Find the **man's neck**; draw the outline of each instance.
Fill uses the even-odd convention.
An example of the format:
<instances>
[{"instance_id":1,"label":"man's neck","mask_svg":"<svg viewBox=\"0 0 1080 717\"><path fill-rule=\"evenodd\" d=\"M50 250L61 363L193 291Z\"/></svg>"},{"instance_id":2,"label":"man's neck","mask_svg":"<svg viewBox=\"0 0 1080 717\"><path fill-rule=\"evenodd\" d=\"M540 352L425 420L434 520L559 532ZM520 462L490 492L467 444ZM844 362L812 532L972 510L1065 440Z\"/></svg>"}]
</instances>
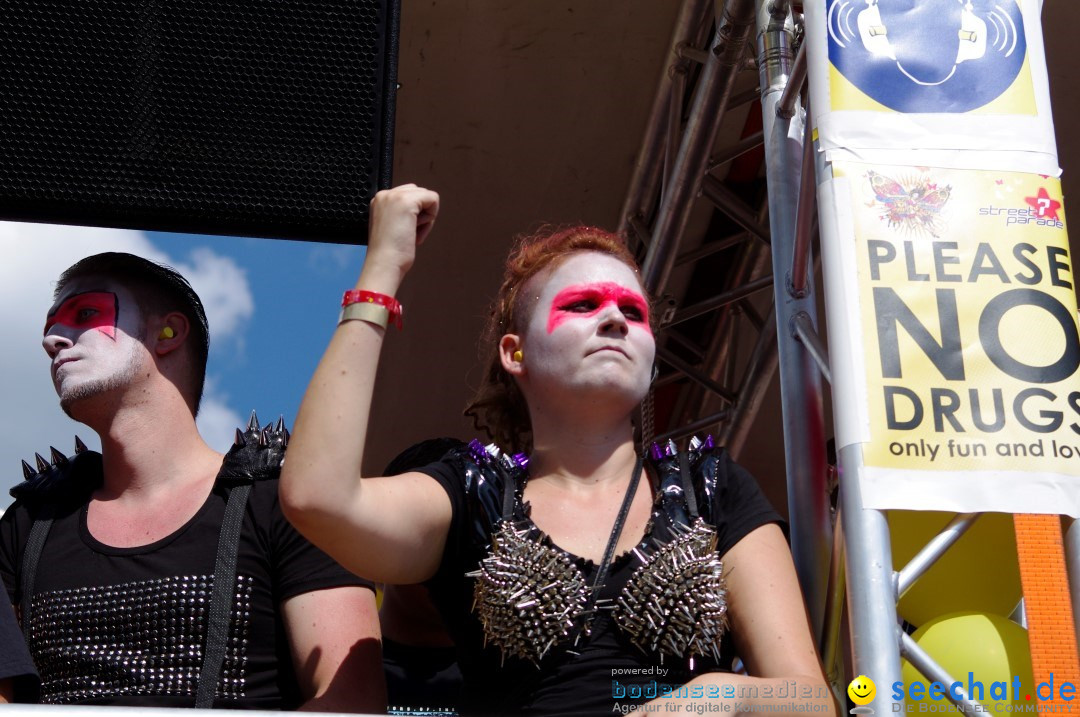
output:
<instances>
[{"instance_id":1,"label":"man's neck","mask_svg":"<svg viewBox=\"0 0 1080 717\"><path fill-rule=\"evenodd\" d=\"M167 402L159 402L119 410L105 421L91 426L98 432L102 445L104 482L97 496L103 499L135 499L158 496L177 490L183 490L212 481L220 465L222 456L209 447L198 433L194 419L186 406Z\"/></svg>"}]
</instances>

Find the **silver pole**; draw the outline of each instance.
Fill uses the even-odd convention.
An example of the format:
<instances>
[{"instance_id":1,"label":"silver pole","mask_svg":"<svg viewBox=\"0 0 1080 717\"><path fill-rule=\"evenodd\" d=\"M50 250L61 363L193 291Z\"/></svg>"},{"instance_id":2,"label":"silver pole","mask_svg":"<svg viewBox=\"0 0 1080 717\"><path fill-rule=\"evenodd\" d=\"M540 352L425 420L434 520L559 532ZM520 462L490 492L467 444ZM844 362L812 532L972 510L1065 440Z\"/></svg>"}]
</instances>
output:
<instances>
[{"instance_id":1,"label":"silver pole","mask_svg":"<svg viewBox=\"0 0 1080 717\"><path fill-rule=\"evenodd\" d=\"M775 313L770 311L766 321L761 329L741 385L738 392L738 399L733 407L731 420L723 427L718 438L721 445L727 446L733 457L738 460L749 436L753 420L775 373L778 362Z\"/></svg>"},{"instance_id":2,"label":"silver pole","mask_svg":"<svg viewBox=\"0 0 1080 717\"><path fill-rule=\"evenodd\" d=\"M820 634L824 619L831 538L825 453L825 435L820 374L810 354L792 333L792 322L797 314L817 315L810 282L806 297L793 297L782 278L789 275L796 231L796 210L798 203L804 116L800 107L791 120L777 116L778 103L789 78L792 62L792 24L789 15L771 15L767 1L758 15L758 65L761 83L773 272L775 304L792 552L808 606L814 635Z\"/></svg>"},{"instance_id":3,"label":"silver pole","mask_svg":"<svg viewBox=\"0 0 1080 717\"><path fill-rule=\"evenodd\" d=\"M669 325L675 325L738 301L766 288L773 284L773 277L768 275L760 277L710 298L684 308L676 312Z\"/></svg>"},{"instance_id":4,"label":"silver pole","mask_svg":"<svg viewBox=\"0 0 1080 717\"><path fill-rule=\"evenodd\" d=\"M839 455L841 513L844 517L848 606L851 637L854 655L854 672L868 676L879 685L890 685L901 679L900 659L895 591L893 581L890 539L886 518L881 511L863 508L859 480L863 468L861 445L854 444L840 448ZM888 714L892 709L888 690L879 689L872 705L876 714Z\"/></svg>"},{"instance_id":5,"label":"silver pole","mask_svg":"<svg viewBox=\"0 0 1080 717\"><path fill-rule=\"evenodd\" d=\"M730 402L734 402L736 398L734 393L680 358L665 347L659 345L656 350L656 358L671 366L691 380Z\"/></svg>"},{"instance_id":6,"label":"silver pole","mask_svg":"<svg viewBox=\"0 0 1080 717\"><path fill-rule=\"evenodd\" d=\"M763 141L763 133L758 131L743 138L731 145L720 150L712 155L708 162L707 169L710 171L722 165L735 159L745 153L760 146Z\"/></svg>"},{"instance_id":7,"label":"silver pole","mask_svg":"<svg viewBox=\"0 0 1080 717\"><path fill-rule=\"evenodd\" d=\"M738 197L719 180L710 174L704 178L701 189L703 195L726 214L730 218L754 236L767 243L771 241L769 228L759 223L755 211Z\"/></svg>"},{"instance_id":8,"label":"silver pole","mask_svg":"<svg viewBox=\"0 0 1080 717\"><path fill-rule=\"evenodd\" d=\"M970 513L956 516L941 532L927 543L898 573L897 580L897 593L898 599L903 597L916 581L970 528L979 517L978 513Z\"/></svg>"},{"instance_id":9,"label":"silver pole","mask_svg":"<svg viewBox=\"0 0 1080 717\"><path fill-rule=\"evenodd\" d=\"M782 118L790 118L794 116L797 99L806 78L807 70L806 46L803 42L798 51L791 72L791 76L779 102L778 113Z\"/></svg>"},{"instance_id":10,"label":"silver pole","mask_svg":"<svg viewBox=\"0 0 1080 717\"><path fill-rule=\"evenodd\" d=\"M795 315L792 324L793 333L806 348L826 381L832 383L831 367L829 361L827 351L823 342L814 327L812 318L804 312L800 312Z\"/></svg>"},{"instance_id":11,"label":"silver pole","mask_svg":"<svg viewBox=\"0 0 1080 717\"><path fill-rule=\"evenodd\" d=\"M901 648L903 656L926 677L930 680L939 683L947 688L958 681L954 678L907 634L901 632ZM986 711L979 702L971 699L961 684L958 690L961 695L961 699L954 699L949 690L946 688L945 696L948 700L965 712L973 714Z\"/></svg>"},{"instance_id":12,"label":"silver pole","mask_svg":"<svg viewBox=\"0 0 1080 717\"><path fill-rule=\"evenodd\" d=\"M657 293L665 286L674 262L679 239L683 235L694 200L698 194L712 148L734 86L736 71L741 65L754 20L755 0L730 0L725 4L723 15L707 61L702 70L674 166L664 190L642 272L644 286L649 292Z\"/></svg>"},{"instance_id":13,"label":"silver pole","mask_svg":"<svg viewBox=\"0 0 1080 717\"><path fill-rule=\"evenodd\" d=\"M811 239L816 218L816 204L815 163L811 130L811 123L807 121L804 135L800 190L798 201L796 234L793 251L792 268L788 279L794 295L799 296L806 290Z\"/></svg>"}]
</instances>

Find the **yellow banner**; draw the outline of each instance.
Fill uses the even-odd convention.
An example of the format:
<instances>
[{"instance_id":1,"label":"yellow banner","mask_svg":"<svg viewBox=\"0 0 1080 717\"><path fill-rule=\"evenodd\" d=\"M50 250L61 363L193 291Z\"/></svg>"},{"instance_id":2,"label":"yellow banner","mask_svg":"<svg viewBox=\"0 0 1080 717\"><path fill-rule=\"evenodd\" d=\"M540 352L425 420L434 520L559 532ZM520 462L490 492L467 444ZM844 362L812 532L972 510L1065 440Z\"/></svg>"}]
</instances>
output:
<instances>
[{"instance_id":1,"label":"yellow banner","mask_svg":"<svg viewBox=\"0 0 1080 717\"><path fill-rule=\"evenodd\" d=\"M1024 173L869 165L837 162L833 174L850 188L850 210L863 346L869 437L862 454L867 468L925 471L993 471L1000 474L1038 473L1044 478L1080 475L1080 352L1075 293L1060 185L1056 179Z\"/></svg>"}]
</instances>

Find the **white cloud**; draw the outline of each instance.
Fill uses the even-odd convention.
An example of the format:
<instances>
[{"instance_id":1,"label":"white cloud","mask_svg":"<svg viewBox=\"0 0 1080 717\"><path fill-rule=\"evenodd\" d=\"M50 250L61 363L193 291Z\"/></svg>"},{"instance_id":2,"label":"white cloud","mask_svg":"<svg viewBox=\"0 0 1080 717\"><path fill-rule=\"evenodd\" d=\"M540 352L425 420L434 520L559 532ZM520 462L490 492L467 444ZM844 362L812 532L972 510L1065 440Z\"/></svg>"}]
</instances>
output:
<instances>
[{"instance_id":1,"label":"white cloud","mask_svg":"<svg viewBox=\"0 0 1080 717\"><path fill-rule=\"evenodd\" d=\"M207 248L201 246L191 252L190 261L172 265L187 278L204 304L213 339L228 339L238 338L238 331L251 317L254 312L254 300L249 287L245 271L230 258L219 255Z\"/></svg>"},{"instance_id":2,"label":"white cloud","mask_svg":"<svg viewBox=\"0 0 1080 717\"><path fill-rule=\"evenodd\" d=\"M308 267L317 274L337 277L340 272L351 268L358 271L366 252L366 247L362 247L358 250L357 246L347 245L316 244L312 247L308 255Z\"/></svg>"},{"instance_id":3,"label":"white cloud","mask_svg":"<svg viewBox=\"0 0 1080 717\"><path fill-rule=\"evenodd\" d=\"M60 411L48 374L47 362L41 343L45 311L51 304L55 280L62 271L80 258L103 251L124 251L174 266L189 279L206 304L213 341L239 341L241 330L254 311L254 301L244 271L232 260L205 249L196 249L186 263L167 256L141 233L136 231L0 222L0 306L4 307L2 323L5 337L0 363L0 506L8 504L6 490L21 479L20 458L33 462L34 451L47 456L49 446L55 446L68 455L73 451L73 437L77 432L90 448L98 448L96 436L87 428L70 420ZM203 435L213 437L215 449L227 448L234 427L240 423L240 416L215 389L211 376L198 423Z\"/></svg>"}]
</instances>

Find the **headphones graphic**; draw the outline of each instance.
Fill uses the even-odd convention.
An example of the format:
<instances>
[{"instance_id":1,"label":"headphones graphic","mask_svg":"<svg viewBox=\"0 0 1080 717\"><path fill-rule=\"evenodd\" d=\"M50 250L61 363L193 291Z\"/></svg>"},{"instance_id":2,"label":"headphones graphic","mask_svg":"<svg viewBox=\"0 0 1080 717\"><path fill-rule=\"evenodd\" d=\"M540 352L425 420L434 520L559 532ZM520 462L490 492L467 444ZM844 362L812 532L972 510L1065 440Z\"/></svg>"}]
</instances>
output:
<instances>
[{"instance_id":1,"label":"headphones graphic","mask_svg":"<svg viewBox=\"0 0 1080 717\"><path fill-rule=\"evenodd\" d=\"M888 32L878 8L879 0L865 0L867 7L859 12L856 21L860 38L865 49L874 56L887 58L896 62L898 69L914 83L925 86L933 86L942 84L950 79L955 72L958 65L966 61L980 59L985 55L987 39L987 26L985 21L975 15L971 0L956 0L962 5L961 24L958 34L960 42L953 67L945 78L937 81L926 81L916 78L903 67L897 58L888 38Z\"/></svg>"}]
</instances>

